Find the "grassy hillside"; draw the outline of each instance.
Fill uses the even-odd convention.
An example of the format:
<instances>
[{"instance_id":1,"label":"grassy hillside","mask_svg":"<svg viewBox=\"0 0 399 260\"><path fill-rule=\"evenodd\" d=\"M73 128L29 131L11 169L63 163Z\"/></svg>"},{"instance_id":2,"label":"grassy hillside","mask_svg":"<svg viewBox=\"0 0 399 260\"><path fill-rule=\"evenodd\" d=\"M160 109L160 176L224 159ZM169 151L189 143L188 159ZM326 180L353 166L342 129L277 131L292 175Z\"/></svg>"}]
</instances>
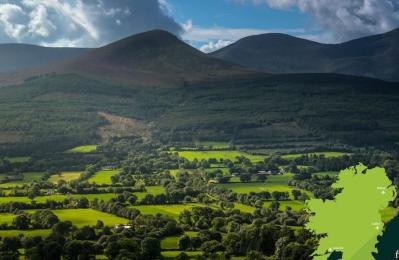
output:
<instances>
[{"instance_id":1,"label":"grassy hillside","mask_svg":"<svg viewBox=\"0 0 399 260\"><path fill-rule=\"evenodd\" d=\"M165 142L192 141L200 140L209 141L213 140L247 144L267 144L315 142L342 142L354 145L371 145L388 146L399 140L399 109L397 105L399 100L399 85L370 79L324 74L312 74L256 77L179 85L167 87L144 87L137 85L125 85L93 80L72 74L48 76L17 86L0 88L0 138L0 151L21 155L31 153L45 147L49 150L66 151L78 145L101 142L98 132L99 127L108 124L107 120L99 115L100 112L130 118L150 124L152 136ZM11 132L18 134L18 139L10 141L6 137Z\"/></svg>"}]
</instances>

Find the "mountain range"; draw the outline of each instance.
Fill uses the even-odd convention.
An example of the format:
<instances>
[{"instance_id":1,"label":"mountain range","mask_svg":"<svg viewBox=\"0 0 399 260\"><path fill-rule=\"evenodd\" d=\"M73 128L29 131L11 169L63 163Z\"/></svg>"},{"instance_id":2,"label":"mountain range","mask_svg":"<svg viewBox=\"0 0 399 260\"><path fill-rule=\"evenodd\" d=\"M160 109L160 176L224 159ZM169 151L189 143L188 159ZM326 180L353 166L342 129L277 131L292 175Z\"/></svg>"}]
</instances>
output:
<instances>
[{"instance_id":1,"label":"mountain range","mask_svg":"<svg viewBox=\"0 0 399 260\"><path fill-rule=\"evenodd\" d=\"M60 59L1 75L0 80L3 86L0 90L0 154L21 155L42 152L62 151L79 144L99 143L104 137L102 129L127 129L134 134L152 138L167 144L179 142L212 141L225 141L252 147L328 147L340 145L361 146L376 146L390 149L397 146L399 136L399 83L366 77L314 71L310 68L317 55L308 58L303 49L307 49L308 56L321 45L289 36L275 35L258 36L254 38L272 38L291 43L284 46L298 56L292 61L301 60L312 73L271 74L254 67L215 57L234 47L245 49L240 42L210 55L202 53L185 43L177 37L164 31L156 30L132 36L101 48L86 50L69 59ZM334 57L356 57L367 52L367 47L346 47L346 52L334 53ZM394 71L398 67L383 65L379 70ZM375 42L390 42L394 40L382 41L383 36L375 36ZM270 47L284 47L283 43L275 42ZM397 32L390 32L384 38L391 39ZM116 126L103 127L116 122L120 122ZM260 39L258 44L269 45ZM262 49L252 46L254 52ZM396 48L392 46L386 50L392 51ZM107 131L107 138L113 134Z\"/></svg>"},{"instance_id":2,"label":"mountain range","mask_svg":"<svg viewBox=\"0 0 399 260\"><path fill-rule=\"evenodd\" d=\"M242 39L231 45L212 53L211 56L232 62L246 67L255 70L271 73L336 73L376 78L391 81L399 81L399 29L384 34L366 37L338 44L323 44L283 34L277 34L275 33L252 36Z\"/></svg>"}]
</instances>

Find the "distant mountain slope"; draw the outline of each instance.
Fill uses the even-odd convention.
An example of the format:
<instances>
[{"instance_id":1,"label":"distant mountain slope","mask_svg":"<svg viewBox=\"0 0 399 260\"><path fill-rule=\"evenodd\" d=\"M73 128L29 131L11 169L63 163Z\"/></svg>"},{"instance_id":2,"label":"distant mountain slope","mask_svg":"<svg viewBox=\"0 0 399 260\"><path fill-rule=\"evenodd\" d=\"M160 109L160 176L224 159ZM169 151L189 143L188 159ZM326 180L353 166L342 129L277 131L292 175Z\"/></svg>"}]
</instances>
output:
<instances>
[{"instance_id":1,"label":"distant mountain slope","mask_svg":"<svg viewBox=\"0 0 399 260\"><path fill-rule=\"evenodd\" d=\"M211 54L211 56L242 65L252 69L273 73L337 73L361 76L372 77L390 81L399 81L399 29L387 33L363 38L340 44L322 44L286 35L282 34L267 34L252 36L242 39L235 43Z\"/></svg>"},{"instance_id":2,"label":"distant mountain slope","mask_svg":"<svg viewBox=\"0 0 399 260\"><path fill-rule=\"evenodd\" d=\"M5 85L18 84L30 79L50 74L63 74L74 73L83 76L102 80L106 79L114 81L144 85L174 84L189 81L196 81L253 74L251 71L238 65L209 56L190 46L172 34L168 32L160 30L155 30L135 35L100 48L94 49L74 59L49 66L13 74L0 76L0 85Z\"/></svg>"},{"instance_id":3,"label":"distant mountain slope","mask_svg":"<svg viewBox=\"0 0 399 260\"><path fill-rule=\"evenodd\" d=\"M117 129L129 129L130 134L143 135L151 135L152 139L166 142L192 142L196 140L233 142L237 144L258 146L266 145L325 144L349 144L363 147L373 145L384 148L391 147L399 140L399 83L391 83L373 79L331 74L295 74L263 76L172 85L165 87L120 84L116 82L95 80L75 74L67 75L51 75L30 81L20 85L0 88L0 154L13 153L21 155L42 151L63 151L75 145L100 142L100 137L107 138L108 133L125 134ZM124 127L113 126L112 120L128 122Z\"/></svg>"},{"instance_id":4,"label":"distant mountain slope","mask_svg":"<svg viewBox=\"0 0 399 260\"><path fill-rule=\"evenodd\" d=\"M25 44L0 44L0 73L14 72L23 70L36 68L42 66L48 65L49 64L69 60L67 59L72 59L89 51L89 49L79 48L51 48Z\"/></svg>"},{"instance_id":5,"label":"distant mountain slope","mask_svg":"<svg viewBox=\"0 0 399 260\"><path fill-rule=\"evenodd\" d=\"M247 73L247 70L237 65L222 60L216 59L205 54L185 43L172 34L168 32L160 30L155 30L132 36L101 48L96 49L82 56L75 60L64 65L63 69L79 73L85 73L92 75L107 77L115 79L138 82L150 83L167 82L176 82L206 79Z\"/></svg>"}]
</instances>

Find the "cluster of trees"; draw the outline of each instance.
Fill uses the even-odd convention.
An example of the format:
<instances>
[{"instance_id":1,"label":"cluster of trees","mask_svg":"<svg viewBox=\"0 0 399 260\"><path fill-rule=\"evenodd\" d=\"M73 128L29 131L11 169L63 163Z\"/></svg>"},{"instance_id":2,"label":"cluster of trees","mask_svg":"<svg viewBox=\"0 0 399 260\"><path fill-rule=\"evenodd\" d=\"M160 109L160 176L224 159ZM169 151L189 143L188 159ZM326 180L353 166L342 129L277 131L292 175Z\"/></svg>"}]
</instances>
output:
<instances>
[{"instance_id":1,"label":"cluster of trees","mask_svg":"<svg viewBox=\"0 0 399 260\"><path fill-rule=\"evenodd\" d=\"M12 225L7 225L7 223L3 223L0 227L2 229L18 229L22 230L33 229L48 229L54 226L59 220L57 216L50 210L44 209L46 210L39 210L32 214L29 214L23 211L16 213L16 217L12 220Z\"/></svg>"}]
</instances>

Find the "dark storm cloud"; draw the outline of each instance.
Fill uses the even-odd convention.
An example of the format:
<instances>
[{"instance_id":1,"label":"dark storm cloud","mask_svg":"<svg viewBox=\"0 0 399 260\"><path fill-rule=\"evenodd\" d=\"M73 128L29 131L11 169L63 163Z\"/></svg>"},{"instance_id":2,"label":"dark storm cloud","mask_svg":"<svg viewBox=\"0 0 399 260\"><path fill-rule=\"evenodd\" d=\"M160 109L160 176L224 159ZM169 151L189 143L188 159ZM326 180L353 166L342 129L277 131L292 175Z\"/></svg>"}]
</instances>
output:
<instances>
[{"instance_id":1,"label":"dark storm cloud","mask_svg":"<svg viewBox=\"0 0 399 260\"><path fill-rule=\"evenodd\" d=\"M159 0L48 0L0 0L0 42L19 42L58 46L99 46L137 33L154 29L163 29L179 35L183 29L167 13L167 8L163 1Z\"/></svg>"}]
</instances>

